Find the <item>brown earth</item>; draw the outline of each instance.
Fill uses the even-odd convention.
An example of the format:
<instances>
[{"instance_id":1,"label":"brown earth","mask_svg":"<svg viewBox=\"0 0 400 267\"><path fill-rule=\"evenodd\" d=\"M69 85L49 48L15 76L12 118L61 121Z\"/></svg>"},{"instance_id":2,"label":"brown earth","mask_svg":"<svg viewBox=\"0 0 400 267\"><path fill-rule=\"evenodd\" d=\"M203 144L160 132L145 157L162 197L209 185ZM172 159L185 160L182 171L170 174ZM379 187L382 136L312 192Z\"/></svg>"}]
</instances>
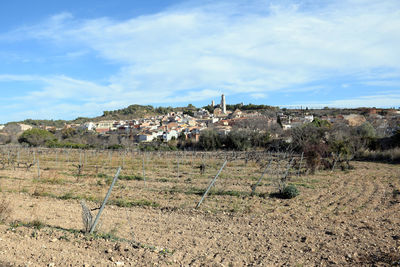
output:
<instances>
[{"instance_id":1,"label":"brown earth","mask_svg":"<svg viewBox=\"0 0 400 267\"><path fill-rule=\"evenodd\" d=\"M82 234L81 206L77 196L84 197L91 208L97 207L109 186L97 177L76 178L65 171L56 173L50 168L41 172L41 179L35 178L35 169L30 171L6 169L0 171L2 194L10 203L11 212L0 228L0 265L9 266L141 266L334 266L388 266L400 263L400 166L378 163L353 162L355 169L348 171L319 171L315 175L293 176L291 182L299 187L300 195L291 200L274 198L268 195L275 191L273 178L266 177L254 197L247 194L251 184L260 176L243 173L249 168L235 169L240 165L231 164L217 182L214 194L209 195L199 210L194 208L201 196L197 189L204 189L220 164L215 164L216 168L202 178L184 168L183 161L181 176L167 175L165 170L153 170L147 181L119 180L112 194L111 205L107 205L102 217L101 225L96 235L86 235ZM146 200L132 205L123 204L133 200ZM253 173L259 168L254 165Z\"/></svg>"}]
</instances>

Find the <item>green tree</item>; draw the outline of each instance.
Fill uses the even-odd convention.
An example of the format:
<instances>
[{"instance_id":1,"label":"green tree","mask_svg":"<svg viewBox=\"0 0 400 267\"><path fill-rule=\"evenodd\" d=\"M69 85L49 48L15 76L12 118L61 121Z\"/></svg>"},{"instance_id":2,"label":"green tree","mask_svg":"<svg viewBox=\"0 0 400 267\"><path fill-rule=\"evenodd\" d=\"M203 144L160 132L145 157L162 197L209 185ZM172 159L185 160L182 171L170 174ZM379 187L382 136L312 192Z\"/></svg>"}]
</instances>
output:
<instances>
[{"instance_id":1,"label":"green tree","mask_svg":"<svg viewBox=\"0 0 400 267\"><path fill-rule=\"evenodd\" d=\"M18 140L19 143L25 143L30 145L31 146L42 146L46 144L48 142L55 142L57 139L54 134L51 133L45 130L36 128L32 128L34 129L27 130L22 133Z\"/></svg>"},{"instance_id":2,"label":"green tree","mask_svg":"<svg viewBox=\"0 0 400 267\"><path fill-rule=\"evenodd\" d=\"M221 148L222 144L221 139L219 135L216 131L212 130L205 130L203 131L202 131L199 138L199 142L198 144L200 147L201 148L205 150L215 150Z\"/></svg>"},{"instance_id":3,"label":"green tree","mask_svg":"<svg viewBox=\"0 0 400 267\"><path fill-rule=\"evenodd\" d=\"M376 136L376 131L372 124L368 122L365 122L357 128L357 134L363 138L375 138Z\"/></svg>"},{"instance_id":4,"label":"green tree","mask_svg":"<svg viewBox=\"0 0 400 267\"><path fill-rule=\"evenodd\" d=\"M317 127L325 127L329 128L331 125L331 123L329 121L320 119L319 118L315 118L311 123Z\"/></svg>"},{"instance_id":5,"label":"green tree","mask_svg":"<svg viewBox=\"0 0 400 267\"><path fill-rule=\"evenodd\" d=\"M246 150L251 147L251 141L250 136L246 131L240 130L236 130L238 131L232 131L228 134L226 139L226 143L225 143L227 148L235 150Z\"/></svg>"},{"instance_id":6,"label":"green tree","mask_svg":"<svg viewBox=\"0 0 400 267\"><path fill-rule=\"evenodd\" d=\"M64 139L71 137L77 134L77 133L76 129L72 128L66 128L61 131L62 137Z\"/></svg>"}]
</instances>

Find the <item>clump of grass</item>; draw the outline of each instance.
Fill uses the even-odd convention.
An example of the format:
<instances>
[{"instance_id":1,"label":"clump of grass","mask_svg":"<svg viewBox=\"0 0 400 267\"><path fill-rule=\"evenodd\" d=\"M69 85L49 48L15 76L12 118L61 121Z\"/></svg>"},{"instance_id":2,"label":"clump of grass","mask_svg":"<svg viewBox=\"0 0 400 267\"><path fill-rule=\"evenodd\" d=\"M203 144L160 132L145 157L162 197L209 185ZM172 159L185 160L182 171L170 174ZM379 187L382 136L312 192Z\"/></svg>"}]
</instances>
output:
<instances>
[{"instance_id":1,"label":"clump of grass","mask_svg":"<svg viewBox=\"0 0 400 267\"><path fill-rule=\"evenodd\" d=\"M145 180L144 177L143 177L139 175L120 175L118 178L118 179L123 180L128 180L128 181L132 180L139 181L143 181Z\"/></svg>"},{"instance_id":2,"label":"clump of grass","mask_svg":"<svg viewBox=\"0 0 400 267\"><path fill-rule=\"evenodd\" d=\"M217 189L213 189L209 191L209 195L231 196L238 197L245 195L249 195L249 193L237 191L235 190L229 190ZM203 195L205 191L205 189L195 188L196 187L192 187L187 191L185 191L185 194L192 194L199 195Z\"/></svg>"},{"instance_id":3,"label":"clump of grass","mask_svg":"<svg viewBox=\"0 0 400 267\"><path fill-rule=\"evenodd\" d=\"M164 248L160 250L159 253L159 254L164 255L173 255L175 251L174 250L170 250L166 248Z\"/></svg>"},{"instance_id":4,"label":"clump of grass","mask_svg":"<svg viewBox=\"0 0 400 267\"><path fill-rule=\"evenodd\" d=\"M23 187L21 191L21 193L28 193L29 191L27 187Z\"/></svg>"},{"instance_id":5,"label":"clump of grass","mask_svg":"<svg viewBox=\"0 0 400 267\"><path fill-rule=\"evenodd\" d=\"M41 228L45 227L45 224L41 221L38 219L36 219L32 221L25 224L25 226L30 227L32 227L38 230L43 229Z\"/></svg>"},{"instance_id":6,"label":"clump of grass","mask_svg":"<svg viewBox=\"0 0 400 267\"><path fill-rule=\"evenodd\" d=\"M65 184L65 180L60 178L39 178L41 179L36 178L32 180L34 181L32 182L36 183L40 183L53 184L57 184L62 185L60 184Z\"/></svg>"},{"instance_id":7,"label":"clump of grass","mask_svg":"<svg viewBox=\"0 0 400 267\"><path fill-rule=\"evenodd\" d=\"M113 178L109 176L110 177L105 178L105 181L106 185L111 185L111 184L113 180Z\"/></svg>"},{"instance_id":8,"label":"clump of grass","mask_svg":"<svg viewBox=\"0 0 400 267\"><path fill-rule=\"evenodd\" d=\"M115 205L119 207L126 207L141 206L145 206L154 207L155 208L160 206L160 204L156 202L144 199L136 200L131 200L131 201L124 199L117 199L109 201L110 204Z\"/></svg>"},{"instance_id":9,"label":"clump of grass","mask_svg":"<svg viewBox=\"0 0 400 267\"><path fill-rule=\"evenodd\" d=\"M243 194L245 193L243 193L238 191L232 190L225 190L227 191L220 189L216 190L212 190L208 193L211 195L215 195L228 196L232 196L239 197Z\"/></svg>"},{"instance_id":10,"label":"clump of grass","mask_svg":"<svg viewBox=\"0 0 400 267\"><path fill-rule=\"evenodd\" d=\"M10 227L11 229L15 229L21 226L23 224L19 221L14 221L10 223Z\"/></svg>"},{"instance_id":11,"label":"clump of grass","mask_svg":"<svg viewBox=\"0 0 400 267\"><path fill-rule=\"evenodd\" d=\"M190 187L192 188L188 188L190 189L186 191L183 193L188 194L203 195L205 191L205 189L196 188L194 187Z\"/></svg>"},{"instance_id":12,"label":"clump of grass","mask_svg":"<svg viewBox=\"0 0 400 267\"><path fill-rule=\"evenodd\" d=\"M51 197L54 196L50 193L43 190L45 189L39 188L35 188L35 189L32 195L38 197Z\"/></svg>"},{"instance_id":13,"label":"clump of grass","mask_svg":"<svg viewBox=\"0 0 400 267\"><path fill-rule=\"evenodd\" d=\"M110 241L119 241L122 239L118 237L114 234L110 232L108 233L102 233L96 232L91 235L94 239L102 239Z\"/></svg>"},{"instance_id":14,"label":"clump of grass","mask_svg":"<svg viewBox=\"0 0 400 267\"><path fill-rule=\"evenodd\" d=\"M62 200L75 199L76 199L76 195L75 197L71 192L68 192L63 195L59 197L58 198Z\"/></svg>"}]
</instances>

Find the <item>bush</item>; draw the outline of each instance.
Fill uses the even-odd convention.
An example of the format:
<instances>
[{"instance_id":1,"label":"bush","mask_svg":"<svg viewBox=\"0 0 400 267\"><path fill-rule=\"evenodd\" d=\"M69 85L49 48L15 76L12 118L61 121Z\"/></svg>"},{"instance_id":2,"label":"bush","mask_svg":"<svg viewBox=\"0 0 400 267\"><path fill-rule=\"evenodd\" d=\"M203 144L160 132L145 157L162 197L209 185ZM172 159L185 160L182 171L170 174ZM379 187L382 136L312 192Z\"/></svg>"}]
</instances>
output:
<instances>
[{"instance_id":1,"label":"bush","mask_svg":"<svg viewBox=\"0 0 400 267\"><path fill-rule=\"evenodd\" d=\"M326 144L322 143L323 144L315 145L307 145L304 149L304 155L306 159L306 163L307 167L311 172L311 174L314 174L316 169L319 165L321 161L322 158L326 158L328 155L329 148Z\"/></svg>"},{"instance_id":2,"label":"bush","mask_svg":"<svg viewBox=\"0 0 400 267\"><path fill-rule=\"evenodd\" d=\"M74 143L66 142L60 142L57 140L50 140L52 141L48 141L44 144L48 147L53 148L63 148L82 149L87 149L95 147L93 145L85 144Z\"/></svg>"},{"instance_id":3,"label":"bush","mask_svg":"<svg viewBox=\"0 0 400 267\"><path fill-rule=\"evenodd\" d=\"M112 144L114 145L110 145L106 148L112 150L116 150L123 149L124 147L123 145L119 144Z\"/></svg>"},{"instance_id":4,"label":"bush","mask_svg":"<svg viewBox=\"0 0 400 267\"><path fill-rule=\"evenodd\" d=\"M238 130L234 131L231 131L227 136L225 144L228 149L239 150L243 151L249 149L251 146L251 141L247 132L243 130Z\"/></svg>"},{"instance_id":5,"label":"bush","mask_svg":"<svg viewBox=\"0 0 400 267\"><path fill-rule=\"evenodd\" d=\"M297 151L305 151L307 147L314 146L318 146L326 141L325 138L326 128L322 127L318 127L313 124L314 123L310 123L299 127L293 128L291 131L292 143L294 147Z\"/></svg>"},{"instance_id":6,"label":"bush","mask_svg":"<svg viewBox=\"0 0 400 267\"><path fill-rule=\"evenodd\" d=\"M346 158L350 156L351 154L351 144L346 140L334 140L330 142L330 150L335 154L341 155L341 156Z\"/></svg>"},{"instance_id":7,"label":"bush","mask_svg":"<svg viewBox=\"0 0 400 267\"><path fill-rule=\"evenodd\" d=\"M280 193L282 198L289 199L291 199L299 195L299 192L295 185L288 185L284 187L281 193Z\"/></svg>"},{"instance_id":8,"label":"bush","mask_svg":"<svg viewBox=\"0 0 400 267\"><path fill-rule=\"evenodd\" d=\"M48 142L53 142L57 140L57 139L54 134L51 133L45 130L36 128L32 128L34 129L27 130L22 133L18 140L19 143L25 143L31 146L42 146L46 144Z\"/></svg>"},{"instance_id":9,"label":"bush","mask_svg":"<svg viewBox=\"0 0 400 267\"><path fill-rule=\"evenodd\" d=\"M76 129L72 128L64 128L61 132L63 140L64 139L65 139L73 136L77 134L77 133Z\"/></svg>"},{"instance_id":10,"label":"bush","mask_svg":"<svg viewBox=\"0 0 400 267\"><path fill-rule=\"evenodd\" d=\"M208 151L212 150L216 150L220 148L221 148L222 144L221 143L220 137L216 131L212 130L205 130L201 132L198 145L203 149Z\"/></svg>"}]
</instances>

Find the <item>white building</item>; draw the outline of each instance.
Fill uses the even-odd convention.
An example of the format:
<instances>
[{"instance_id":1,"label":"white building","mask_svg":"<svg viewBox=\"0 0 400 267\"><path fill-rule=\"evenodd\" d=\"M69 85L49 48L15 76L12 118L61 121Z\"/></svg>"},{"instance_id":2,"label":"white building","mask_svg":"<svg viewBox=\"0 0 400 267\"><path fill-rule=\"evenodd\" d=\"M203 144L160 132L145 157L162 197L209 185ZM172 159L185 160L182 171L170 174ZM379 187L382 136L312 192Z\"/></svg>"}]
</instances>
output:
<instances>
[{"instance_id":1,"label":"white building","mask_svg":"<svg viewBox=\"0 0 400 267\"><path fill-rule=\"evenodd\" d=\"M95 123L91 122L86 122L80 126L79 129L91 131L94 131L96 127Z\"/></svg>"},{"instance_id":2,"label":"white building","mask_svg":"<svg viewBox=\"0 0 400 267\"><path fill-rule=\"evenodd\" d=\"M169 130L171 131L164 132L163 137L163 141L167 142L171 140L173 138L177 139L178 138L178 134L176 130Z\"/></svg>"},{"instance_id":3,"label":"white building","mask_svg":"<svg viewBox=\"0 0 400 267\"><path fill-rule=\"evenodd\" d=\"M20 127L22 132L23 131L29 130L33 128L31 125L21 124L22 123L18 124Z\"/></svg>"},{"instance_id":4,"label":"white building","mask_svg":"<svg viewBox=\"0 0 400 267\"><path fill-rule=\"evenodd\" d=\"M150 132L152 133L147 133L139 134L138 137L138 141L141 142L150 142L157 138L157 134L154 132Z\"/></svg>"},{"instance_id":5,"label":"white building","mask_svg":"<svg viewBox=\"0 0 400 267\"><path fill-rule=\"evenodd\" d=\"M305 115L304 117L304 121L307 122L312 122L314 120L314 116L312 115Z\"/></svg>"}]
</instances>

